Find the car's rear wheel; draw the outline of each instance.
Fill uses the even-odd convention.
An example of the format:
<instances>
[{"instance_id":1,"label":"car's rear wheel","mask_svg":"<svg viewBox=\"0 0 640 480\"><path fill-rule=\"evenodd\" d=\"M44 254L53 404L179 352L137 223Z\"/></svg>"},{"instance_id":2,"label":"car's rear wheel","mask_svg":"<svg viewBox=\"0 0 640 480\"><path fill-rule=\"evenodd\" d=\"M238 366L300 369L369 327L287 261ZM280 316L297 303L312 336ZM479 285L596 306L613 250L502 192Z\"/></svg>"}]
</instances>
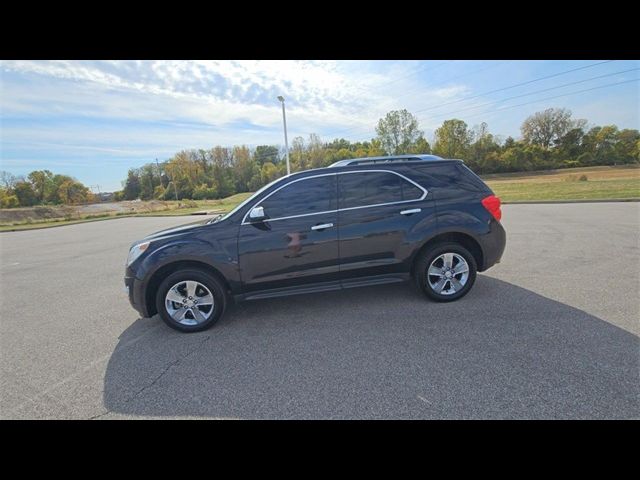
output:
<instances>
[{"instance_id":1,"label":"car's rear wheel","mask_svg":"<svg viewBox=\"0 0 640 480\"><path fill-rule=\"evenodd\" d=\"M226 303L225 291L220 281L214 276L204 271L193 269L176 271L163 280L158 289L156 296L156 307L162 319L168 326L183 332L195 332L208 329L219 320L224 311Z\"/></svg>"},{"instance_id":2,"label":"car's rear wheel","mask_svg":"<svg viewBox=\"0 0 640 480\"><path fill-rule=\"evenodd\" d=\"M475 282L477 267L475 259L469 251L457 243L447 243L438 245L422 253L416 261L415 274L415 280L417 285L427 296L436 301L447 302L456 300L467 294Z\"/></svg>"}]
</instances>

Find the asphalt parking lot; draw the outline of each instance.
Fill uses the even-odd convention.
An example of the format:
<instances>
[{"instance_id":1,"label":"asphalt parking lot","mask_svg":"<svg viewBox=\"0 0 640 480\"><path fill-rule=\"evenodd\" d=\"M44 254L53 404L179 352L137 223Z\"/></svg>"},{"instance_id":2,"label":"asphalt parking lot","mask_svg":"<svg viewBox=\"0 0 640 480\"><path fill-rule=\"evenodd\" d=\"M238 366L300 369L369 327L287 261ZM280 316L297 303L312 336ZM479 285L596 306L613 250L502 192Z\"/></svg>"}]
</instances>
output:
<instances>
[{"instance_id":1,"label":"asphalt parking lot","mask_svg":"<svg viewBox=\"0 0 640 480\"><path fill-rule=\"evenodd\" d=\"M227 419L352 418L379 419L484 418L640 418L640 203L600 203L596 204L508 205L503 208L508 245L502 263L479 276L473 290L457 303L437 304L428 301L410 285L391 285L249 302L231 307L222 321L209 331L187 335L170 330L157 318L143 319L129 306L121 281L129 243L153 231L193 221L194 217L127 218L32 231L0 233L0 418L223 418Z\"/></svg>"}]
</instances>

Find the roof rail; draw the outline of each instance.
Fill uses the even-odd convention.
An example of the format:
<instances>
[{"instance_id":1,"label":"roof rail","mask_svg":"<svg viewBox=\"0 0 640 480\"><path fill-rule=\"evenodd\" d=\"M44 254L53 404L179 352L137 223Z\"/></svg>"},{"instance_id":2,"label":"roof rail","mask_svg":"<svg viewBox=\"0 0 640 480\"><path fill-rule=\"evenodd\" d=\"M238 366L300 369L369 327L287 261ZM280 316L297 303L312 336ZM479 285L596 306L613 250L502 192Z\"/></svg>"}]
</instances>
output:
<instances>
[{"instance_id":1,"label":"roof rail","mask_svg":"<svg viewBox=\"0 0 640 480\"><path fill-rule=\"evenodd\" d=\"M350 166L365 165L381 163L411 162L418 161L425 161L444 160L440 157L435 155L420 154L418 155L404 155L390 156L368 157L363 158L349 159L338 161L330 165L329 167L337 167Z\"/></svg>"}]
</instances>

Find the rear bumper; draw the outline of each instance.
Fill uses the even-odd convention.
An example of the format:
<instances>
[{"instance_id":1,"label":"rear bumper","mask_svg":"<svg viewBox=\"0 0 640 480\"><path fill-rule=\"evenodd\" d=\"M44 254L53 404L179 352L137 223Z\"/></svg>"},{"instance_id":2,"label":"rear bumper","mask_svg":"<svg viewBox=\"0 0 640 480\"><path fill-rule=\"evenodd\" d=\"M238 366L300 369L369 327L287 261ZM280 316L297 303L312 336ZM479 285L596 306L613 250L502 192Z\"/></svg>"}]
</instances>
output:
<instances>
[{"instance_id":1,"label":"rear bumper","mask_svg":"<svg viewBox=\"0 0 640 480\"><path fill-rule=\"evenodd\" d=\"M500 222L492 218L490 225L490 229L489 233L481 237L481 244L483 252L483 265L479 266L478 271L484 271L496 264L500 262L506 246L506 233Z\"/></svg>"}]
</instances>

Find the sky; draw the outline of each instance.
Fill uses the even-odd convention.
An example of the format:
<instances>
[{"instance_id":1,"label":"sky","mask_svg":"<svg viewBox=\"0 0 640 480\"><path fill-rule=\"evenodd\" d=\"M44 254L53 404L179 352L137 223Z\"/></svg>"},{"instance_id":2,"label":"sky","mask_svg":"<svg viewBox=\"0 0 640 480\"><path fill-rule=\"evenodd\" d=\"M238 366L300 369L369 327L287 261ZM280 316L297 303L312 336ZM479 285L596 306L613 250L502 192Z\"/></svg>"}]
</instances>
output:
<instances>
[{"instance_id":1,"label":"sky","mask_svg":"<svg viewBox=\"0 0 640 480\"><path fill-rule=\"evenodd\" d=\"M437 60L413 61L27 61L0 61L0 169L22 176L33 170L44 169L73 176L95 191L119 191L129 169L157 160L164 161L183 149L241 145L284 145L281 104L276 97L285 96L289 144L296 135L306 138L313 132L326 142L340 137L353 141L375 138L375 125L388 111L405 108L416 116L427 140L432 142L434 130L446 119L460 118L471 127L485 121L494 135L520 137L520 124L532 113L549 108L569 108L575 118L586 118L591 126L613 124L621 128L640 128L640 61L581 60L577 61Z\"/></svg>"}]
</instances>

